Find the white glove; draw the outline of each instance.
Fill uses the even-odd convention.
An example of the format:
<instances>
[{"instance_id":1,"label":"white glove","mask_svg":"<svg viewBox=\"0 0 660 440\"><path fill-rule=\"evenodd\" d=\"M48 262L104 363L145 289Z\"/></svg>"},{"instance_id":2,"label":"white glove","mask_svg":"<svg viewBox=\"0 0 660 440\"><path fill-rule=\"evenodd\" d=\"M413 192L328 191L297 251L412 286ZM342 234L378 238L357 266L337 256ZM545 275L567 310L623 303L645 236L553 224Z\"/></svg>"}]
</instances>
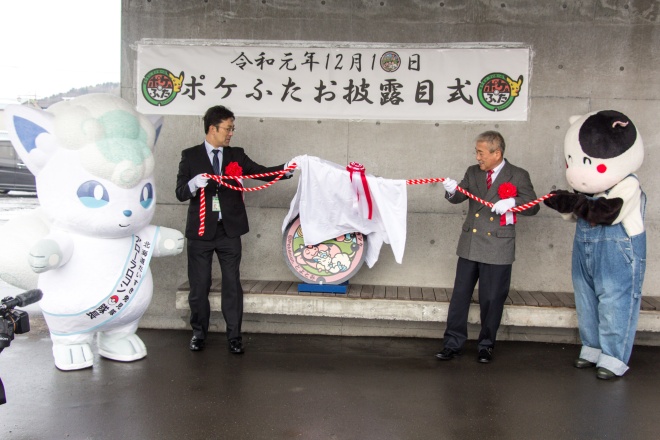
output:
<instances>
[{"instance_id":1,"label":"white glove","mask_svg":"<svg viewBox=\"0 0 660 440\"><path fill-rule=\"evenodd\" d=\"M300 165L300 158L303 156L296 156L285 164L285 168L287 168L292 165L291 164L295 163L296 165ZM299 169L299 166L298 166L293 170L291 172L296 170Z\"/></svg>"},{"instance_id":2,"label":"white glove","mask_svg":"<svg viewBox=\"0 0 660 440\"><path fill-rule=\"evenodd\" d=\"M457 186L458 186L456 181L452 179L448 178L445 178L443 182L442 181L445 191L451 194L455 193Z\"/></svg>"},{"instance_id":3,"label":"white glove","mask_svg":"<svg viewBox=\"0 0 660 440\"><path fill-rule=\"evenodd\" d=\"M193 184L197 189L206 187L208 183L209 177L205 177L201 174L199 174L193 178L192 181Z\"/></svg>"},{"instance_id":4,"label":"white glove","mask_svg":"<svg viewBox=\"0 0 660 440\"><path fill-rule=\"evenodd\" d=\"M498 201L494 204L492 210L490 211L497 213L498 215L502 215L506 213L509 209L514 207L516 202L514 198L509 198Z\"/></svg>"}]
</instances>

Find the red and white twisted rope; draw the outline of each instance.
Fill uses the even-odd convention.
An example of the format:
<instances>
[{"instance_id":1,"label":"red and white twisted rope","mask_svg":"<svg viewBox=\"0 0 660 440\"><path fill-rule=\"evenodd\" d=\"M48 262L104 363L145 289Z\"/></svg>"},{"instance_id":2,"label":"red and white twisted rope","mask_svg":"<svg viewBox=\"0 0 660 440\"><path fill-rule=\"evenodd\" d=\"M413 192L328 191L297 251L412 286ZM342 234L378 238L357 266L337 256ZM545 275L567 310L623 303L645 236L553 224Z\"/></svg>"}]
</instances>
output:
<instances>
[{"instance_id":1,"label":"red and white twisted rope","mask_svg":"<svg viewBox=\"0 0 660 440\"><path fill-rule=\"evenodd\" d=\"M549 198L555 194L547 194L533 201L526 203L522 205L511 208L507 211L516 212L521 212L532 207ZM427 179L417 179L405 180L408 185L426 184L431 183L443 182L446 178L429 178ZM462 193L468 197L484 205L492 208L494 204L490 202L484 200L470 193L466 190L459 186L455 189Z\"/></svg>"},{"instance_id":2,"label":"red and white twisted rope","mask_svg":"<svg viewBox=\"0 0 660 440\"><path fill-rule=\"evenodd\" d=\"M290 166L282 170L272 172L240 176L222 176L207 174L205 173L201 176L211 179L224 186L231 189L244 192L251 192L264 189L272 185L278 181L287 173L293 170L298 166L293 162ZM273 180L261 186L249 188L234 186L224 182L223 180L234 179L253 179L274 176L278 176ZM198 232L198 236L203 236L205 229L206 204L205 199L205 188L200 188L200 224Z\"/></svg>"},{"instance_id":3,"label":"red and white twisted rope","mask_svg":"<svg viewBox=\"0 0 660 440\"><path fill-rule=\"evenodd\" d=\"M281 179L286 173L291 171L298 166L294 163L283 170L265 173L241 176L220 176L207 174L203 174L203 176L211 179L228 188L239 191L248 192L256 191L264 189L272 185ZM277 178L261 186L252 188L238 187L223 182L223 180L234 179L249 179L273 176L278 174ZM206 211L204 188L200 188L200 225L198 235L203 236L205 229L204 223ZM532 207L553 196L555 194L547 194L535 200L509 209L512 212L521 212ZM406 180L406 185L414 185L444 182L445 178L425 178L423 179L412 179ZM459 186L455 189L462 193L468 197L484 205L492 208L494 204L475 196Z\"/></svg>"}]
</instances>

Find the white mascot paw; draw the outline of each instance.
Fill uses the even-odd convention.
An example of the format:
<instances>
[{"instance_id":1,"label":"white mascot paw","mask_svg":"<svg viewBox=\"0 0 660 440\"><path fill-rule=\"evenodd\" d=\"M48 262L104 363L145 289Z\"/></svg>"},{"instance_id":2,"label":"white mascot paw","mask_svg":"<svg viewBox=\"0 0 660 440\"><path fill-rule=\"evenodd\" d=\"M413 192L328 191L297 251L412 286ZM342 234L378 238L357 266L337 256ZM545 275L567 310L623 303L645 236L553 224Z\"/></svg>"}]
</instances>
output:
<instances>
[{"instance_id":1,"label":"white mascot paw","mask_svg":"<svg viewBox=\"0 0 660 440\"><path fill-rule=\"evenodd\" d=\"M42 273L57 268L62 260L63 256L63 253L58 243L53 240L43 239L37 242L30 250L28 258L28 262L30 266L35 273Z\"/></svg>"},{"instance_id":2,"label":"white mascot paw","mask_svg":"<svg viewBox=\"0 0 660 440\"><path fill-rule=\"evenodd\" d=\"M124 333L110 334L102 332L98 334L98 344L99 354L105 358L117 361L126 362L134 361L146 357L147 353L146 347L142 340L134 333L128 334Z\"/></svg>"},{"instance_id":3,"label":"white mascot paw","mask_svg":"<svg viewBox=\"0 0 660 440\"><path fill-rule=\"evenodd\" d=\"M180 254L182 252L184 245L184 236L180 231L169 228L161 227L159 233L158 242L155 256L161 257L164 256L171 256Z\"/></svg>"},{"instance_id":4,"label":"white mascot paw","mask_svg":"<svg viewBox=\"0 0 660 440\"><path fill-rule=\"evenodd\" d=\"M93 365L93 354L89 345L89 344L84 343L82 344L72 344L68 345L60 344L54 344L52 349L55 363L55 366L60 370L67 371L74 370L78 370L90 367Z\"/></svg>"}]
</instances>

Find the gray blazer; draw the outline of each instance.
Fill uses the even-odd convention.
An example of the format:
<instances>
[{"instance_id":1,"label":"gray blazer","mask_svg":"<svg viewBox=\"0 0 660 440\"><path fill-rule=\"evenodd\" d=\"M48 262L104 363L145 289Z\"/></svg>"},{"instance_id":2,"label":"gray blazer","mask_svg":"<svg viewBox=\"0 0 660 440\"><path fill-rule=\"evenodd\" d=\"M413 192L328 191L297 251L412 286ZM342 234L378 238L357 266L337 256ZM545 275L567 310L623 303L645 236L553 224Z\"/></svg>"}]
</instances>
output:
<instances>
[{"instance_id":1,"label":"gray blazer","mask_svg":"<svg viewBox=\"0 0 660 440\"><path fill-rule=\"evenodd\" d=\"M469 210L463 226L457 249L457 256L473 261L490 264L512 264L515 259L515 225L500 226L500 215L492 212L490 208L457 191L452 195L445 193L446 198L449 202L457 204L469 199ZM492 203L499 201L498 188L503 182L511 182L517 189L516 206L533 201L537 198L528 172L511 164L505 160L505 164L488 191L486 185L486 172L479 169L478 165L469 166L459 186L476 196ZM534 215L540 210L540 204L517 214L529 216Z\"/></svg>"}]
</instances>

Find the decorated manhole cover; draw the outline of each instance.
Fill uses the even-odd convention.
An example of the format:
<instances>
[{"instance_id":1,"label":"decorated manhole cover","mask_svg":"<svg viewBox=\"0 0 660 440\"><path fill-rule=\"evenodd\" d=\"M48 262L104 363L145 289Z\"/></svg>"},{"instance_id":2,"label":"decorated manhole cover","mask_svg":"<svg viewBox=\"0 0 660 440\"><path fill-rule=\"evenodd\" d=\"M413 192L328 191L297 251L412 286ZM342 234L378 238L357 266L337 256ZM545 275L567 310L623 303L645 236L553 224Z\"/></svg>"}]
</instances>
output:
<instances>
[{"instance_id":1,"label":"decorated manhole cover","mask_svg":"<svg viewBox=\"0 0 660 440\"><path fill-rule=\"evenodd\" d=\"M304 242L303 233L298 216L286 228L283 241L284 254L287 264L296 276L303 281L310 284L341 284L349 279L358 272L364 260L367 243L366 238L359 232L351 233L325 241L315 245L306 246Z\"/></svg>"}]
</instances>

